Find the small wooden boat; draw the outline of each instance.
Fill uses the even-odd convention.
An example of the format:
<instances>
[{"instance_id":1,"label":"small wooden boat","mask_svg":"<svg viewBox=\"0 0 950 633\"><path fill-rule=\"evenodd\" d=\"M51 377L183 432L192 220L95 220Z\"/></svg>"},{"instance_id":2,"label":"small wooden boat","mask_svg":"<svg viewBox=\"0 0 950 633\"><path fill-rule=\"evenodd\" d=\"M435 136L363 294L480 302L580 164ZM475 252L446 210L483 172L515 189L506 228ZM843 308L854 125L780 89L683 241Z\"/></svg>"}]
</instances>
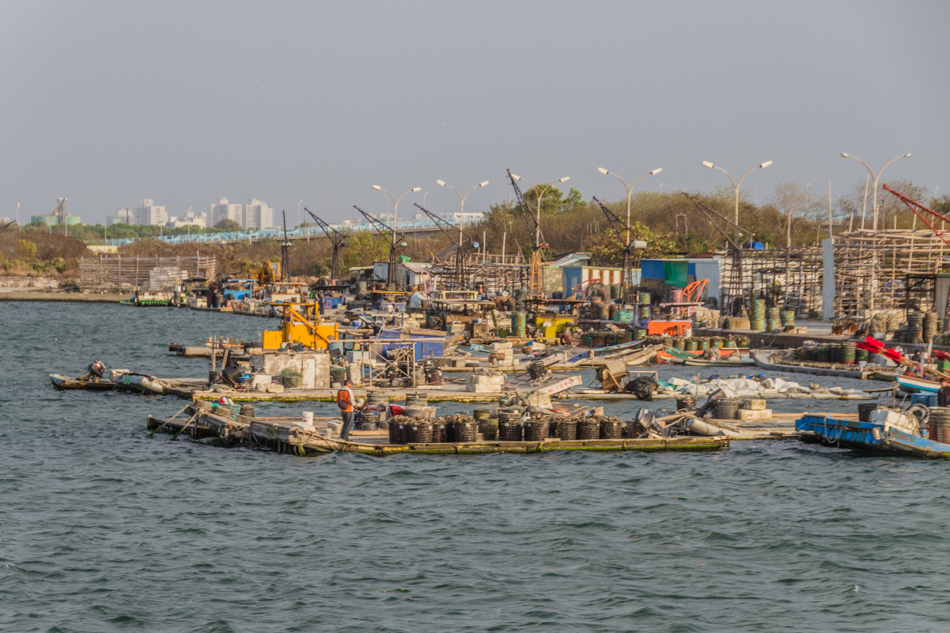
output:
<instances>
[{"instance_id":1,"label":"small wooden boat","mask_svg":"<svg viewBox=\"0 0 950 633\"><path fill-rule=\"evenodd\" d=\"M741 350L728 348L720 351L721 357L715 360L704 358L702 352L695 352L680 350L673 348L667 347L657 355L658 361L664 364L674 364L703 367L721 367L750 366L754 364L751 358L747 355L743 355Z\"/></svg>"},{"instance_id":2,"label":"small wooden boat","mask_svg":"<svg viewBox=\"0 0 950 633\"><path fill-rule=\"evenodd\" d=\"M908 429L879 422L867 422L837 419L832 417L806 415L796 421L796 429L803 433L802 439L806 441L816 440L826 445L850 449L871 454L883 454L932 459L950 459L950 445L932 440L912 432Z\"/></svg>"},{"instance_id":3,"label":"small wooden boat","mask_svg":"<svg viewBox=\"0 0 950 633\"><path fill-rule=\"evenodd\" d=\"M869 379L893 381L896 375L877 371L867 371L859 369L846 369L815 367L803 364L781 363L772 362L771 358L774 351L764 350L755 350L750 355L755 365L763 369L780 372L790 372L861 379Z\"/></svg>"},{"instance_id":4,"label":"small wooden boat","mask_svg":"<svg viewBox=\"0 0 950 633\"><path fill-rule=\"evenodd\" d=\"M709 367L730 367L751 366L755 365L749 357L743 357L739 355L735 355L715 360L711 360L699 358L695 359L685 359L683 364L688 366Z\"/></svg>"},{"instance_id":5,"label":"small wooden boat","mask_svg":"<svg viewBox=\"0 0 950 633\"><path fill-rule=\"evenodd\" d=\"M58 374L50 374L49 377L53 386L58 389L63 390L80 390L109 391L116 389L116 384L110 381L102 380L97 382L77 379Z\"/></svg>"},{"instance_id":6,"label":"small wooden boat","mask_svg":"<svg viewBox=\"0 0 950 633\"><path fill-rule=\"evenodd\" d=\"M898 374L896 377L896 381L901 390L911 393L921 393L936 394L940 388L940 383L935 381L909 376Z\"/></svg>"}]
</instances>

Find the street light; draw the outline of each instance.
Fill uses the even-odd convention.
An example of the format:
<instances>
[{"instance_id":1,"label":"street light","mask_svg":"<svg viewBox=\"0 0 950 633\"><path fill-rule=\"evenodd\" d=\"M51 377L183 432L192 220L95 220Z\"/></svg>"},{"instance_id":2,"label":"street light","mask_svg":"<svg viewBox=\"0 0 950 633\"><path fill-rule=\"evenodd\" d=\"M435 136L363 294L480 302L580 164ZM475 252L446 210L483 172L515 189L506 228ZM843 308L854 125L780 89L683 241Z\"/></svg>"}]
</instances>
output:
<instances>
[{"instance_id":1,"label":"street light","mask_svg":"<svg viewBox=\"0 0 950 633\"><path fill-rule=\"evenodd\" d=\"M622 275L622 279L624 299L628 296L628 287L632 285L632 279L630 279L630 238L631 204L632 192L637 183L645 177L649 175L655 175L661 172L663 168L657 168L639 177L628 187L625 181L618 175L602 167L596 168L601 174L613 176L619 180L626 190L627 196L627 213L625 237L625 248Z\"/></svg>"},{"instance_id":2,"label":"street light","mask_svg":"<svg viewBox=\"0 0 950 633\"><path fill-rule=\"evenodd\" d=\"M372 185L373 189L383 192L390 198L394 205L394 211L392 223L392 234L389 269L387 275L387 285L393 285L395 280L395 259L396 237L396 227L398 204L402 197L411 192L417 192L421 190L421 187L415 187L406 191L397 198L393 198L392 194L378 185Z\"/></svg>"},{"instance_id":3,"label":"street light","mask_svg":"<svg viewBox=\"0 0 950 633\"><path fill-rule=\"evenodd\" d=\"M517 181L525 180L524 182L531 186L535 193L537 198L536 240L535 240L536 248L540 247L540 219L541 201L544 194L549 187L555 184L565 182L569 180L567 176L551 182L544 185L539 193L537 186L515 174L511 174L511 178Z\"/></svg>"},{"instance_id":4,"label":"street light","mask_svg":"<svg viewBox=\"0 0 950 633\"><path fill-rule=\"evenodd\" d=\"M663 168L658 168L646 173L639 177L628 187L625 181L618 175L602 167L597 167L598 171L603 174L613 176L619 180L625 188L627 195L627 227L625 245L629 247L630 241L630 233L629 229L631 218L631 199L633 189L640 180L649 175L655 175L661 172Z\"/></svg>"},{"instance_id":5,"label":"street light","mask_svg":"<svg viewBox=\"0 0 950 633\"><path fill-rule=\"evenodd\" d=\"M887 162L878 172L876 175L866 162L855 156L845 153L841 153L841 157L847 158L851 158L858 161L864 165L874 180L874 188L872 200L872 230L877 231L879 210L878 207L878 185L879 179L884 169L889 165L899 159L910 157L912 153L907 153L896 157Z\"/></svg>"},{"instance_id":6,"label":"street light","mask_svg":"<svg viewBox=\"0 0 950 633\"><path fill-rule=\"evenodd\" d=\"M734 188L735 198L735 213L734 217L735 231L735 246L739 249L739 231L738 227L739 211L739 190L745 177L754 170L759 168L763 169L771 165L773 161L769 160L751 168L743 174L737 183L729 172L709 161L703 161L702 165L710 169L714 168L720 170L728 176Z\"/></svg>"},{"instance_id":7,"label":"street light","mask_svg":"<svg viewBox=\"0 0 950 633\"><path fill-rule=\"evenodd\" d=\"M459 235L458 246L456 258L456 279L459 289L462 289L463 282L462 251L463 235L464 213L464 203L466 198L474 189L483 187L490 183L488 180L484 181L470 188L464 195L460 193L458 189L442 180L436 180L437 184L442 187L448 187L454 191L459 198L460 202Z\"/></svg>"}]
</instances>

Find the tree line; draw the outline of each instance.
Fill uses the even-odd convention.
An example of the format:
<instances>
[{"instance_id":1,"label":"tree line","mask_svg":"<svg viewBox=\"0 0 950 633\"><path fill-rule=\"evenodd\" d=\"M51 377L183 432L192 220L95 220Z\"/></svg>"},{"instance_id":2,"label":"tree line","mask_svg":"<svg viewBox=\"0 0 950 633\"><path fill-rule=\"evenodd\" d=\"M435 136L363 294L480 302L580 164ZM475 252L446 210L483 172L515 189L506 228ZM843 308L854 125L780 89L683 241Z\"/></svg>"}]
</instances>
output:
<instances>
[{"instance_id":1,"label":"tree line","mask_svg":"<svg viewBox=\"0 0 950 633\"><path fill-rule=\"evenodd\" d=\"M264 261L280 261L280 240L272 239L251 243L212 244L204 243L170 244L151 238L188 232L186 228L170 229L148 226L116 224L105 227L101 225L69 226L67 236L63 227L29 226L8 230L0 235L0 269L10 274L41 273L54 270L68 275L76 271L79 256L90 255L83 240L134 237L137 241L119 248L120 254L130 256L214 255L219 261L218 269L241 276L259 268ZM768 247L816 245L832 231L837 234L860 227L863 213L866 228L871 228L871 191L865 196L865 183L858 183L845 195L833 201L829 215L828 199L809 185L780 183L766 202L757 205L748 192L740 192L739 224ZM693 202L680 192L643 191L631 196L631 239L647 241L648 247L638 257L705 256L726 246L726 237L698 211ZM549 256L575 251L590 252L598 265L620 265L626 232L609 222L602 210L573 187L566 193L552 186L543 194L540 214L545 252ZM528 189L523 196L532 217L528 218L513 200L491 204L482 221L464 226L465 234L491 254L520 252L527 260L534 245L534 218L538 211L534 190ZM311 240L295 240L290 250L290 273L295 276L327 276L332 252L328 241L315 235ZM341 257L342 270L388 260L389 239L367 231L351 233ZM896 197L879 191L879 228L926 228ZM445 234L410 235L400 253L416 261L427 261L454 244ZM889 186L945 215L950 215L950 196L928 197L925 189L907 181L891 181ZM722 187L711 193L690 194L731 220L735 211L734 190ZM618 217L626 219L626 198L605 203ZM190 229L191 233L237 230L224 224L213 229Z\"/></svg>"}]
</instances>

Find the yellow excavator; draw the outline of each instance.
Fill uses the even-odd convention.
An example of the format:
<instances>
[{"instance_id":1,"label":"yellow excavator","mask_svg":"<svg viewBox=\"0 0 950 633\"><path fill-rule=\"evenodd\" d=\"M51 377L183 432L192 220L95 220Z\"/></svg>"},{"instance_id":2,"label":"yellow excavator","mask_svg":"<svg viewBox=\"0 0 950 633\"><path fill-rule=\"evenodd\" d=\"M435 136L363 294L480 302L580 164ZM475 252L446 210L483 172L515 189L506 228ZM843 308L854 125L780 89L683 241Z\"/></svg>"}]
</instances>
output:
<instances>
[{"instance_id":1,"label":"yellow excavator","mask_svg":"<svg viewBox=\"0 0 950 633\"><path fill-rule=\"evenodd\" d=\"M296 343L311 349L324 349L328 348L330 340L339 340L338 323L321 323L317 304L281 303L271 303L275 310L281 313L281 326L279 330L265 330L262 334L262 347L266 350L272 350L279 349L284 343L291 344Z\"/></svg>"}]
</instances>

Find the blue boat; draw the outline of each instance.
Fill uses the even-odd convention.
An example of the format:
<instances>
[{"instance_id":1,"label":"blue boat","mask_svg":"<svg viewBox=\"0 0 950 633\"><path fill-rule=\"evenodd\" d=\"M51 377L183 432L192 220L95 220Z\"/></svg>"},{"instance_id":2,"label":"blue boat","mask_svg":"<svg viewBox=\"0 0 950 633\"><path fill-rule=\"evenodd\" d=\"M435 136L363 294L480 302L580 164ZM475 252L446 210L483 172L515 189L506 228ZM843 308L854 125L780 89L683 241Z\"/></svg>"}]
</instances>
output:
<instances>
[{"instance_id":1,"label":"blue boat","mask_svg":"<svg viewBox=\"0 0 950 633\"><path fill-rule=\"evenodd\" d=\"M896 455L908 457L939 459L950 459L950 445L928 439L924 436L912 433L900 428L877 422L868 422L838 419L826 416L806 415L796 421L796 430L803 433L802 439L807 441L816 439L826 445L873 454Z\"/></svg>"}]
</instances>

